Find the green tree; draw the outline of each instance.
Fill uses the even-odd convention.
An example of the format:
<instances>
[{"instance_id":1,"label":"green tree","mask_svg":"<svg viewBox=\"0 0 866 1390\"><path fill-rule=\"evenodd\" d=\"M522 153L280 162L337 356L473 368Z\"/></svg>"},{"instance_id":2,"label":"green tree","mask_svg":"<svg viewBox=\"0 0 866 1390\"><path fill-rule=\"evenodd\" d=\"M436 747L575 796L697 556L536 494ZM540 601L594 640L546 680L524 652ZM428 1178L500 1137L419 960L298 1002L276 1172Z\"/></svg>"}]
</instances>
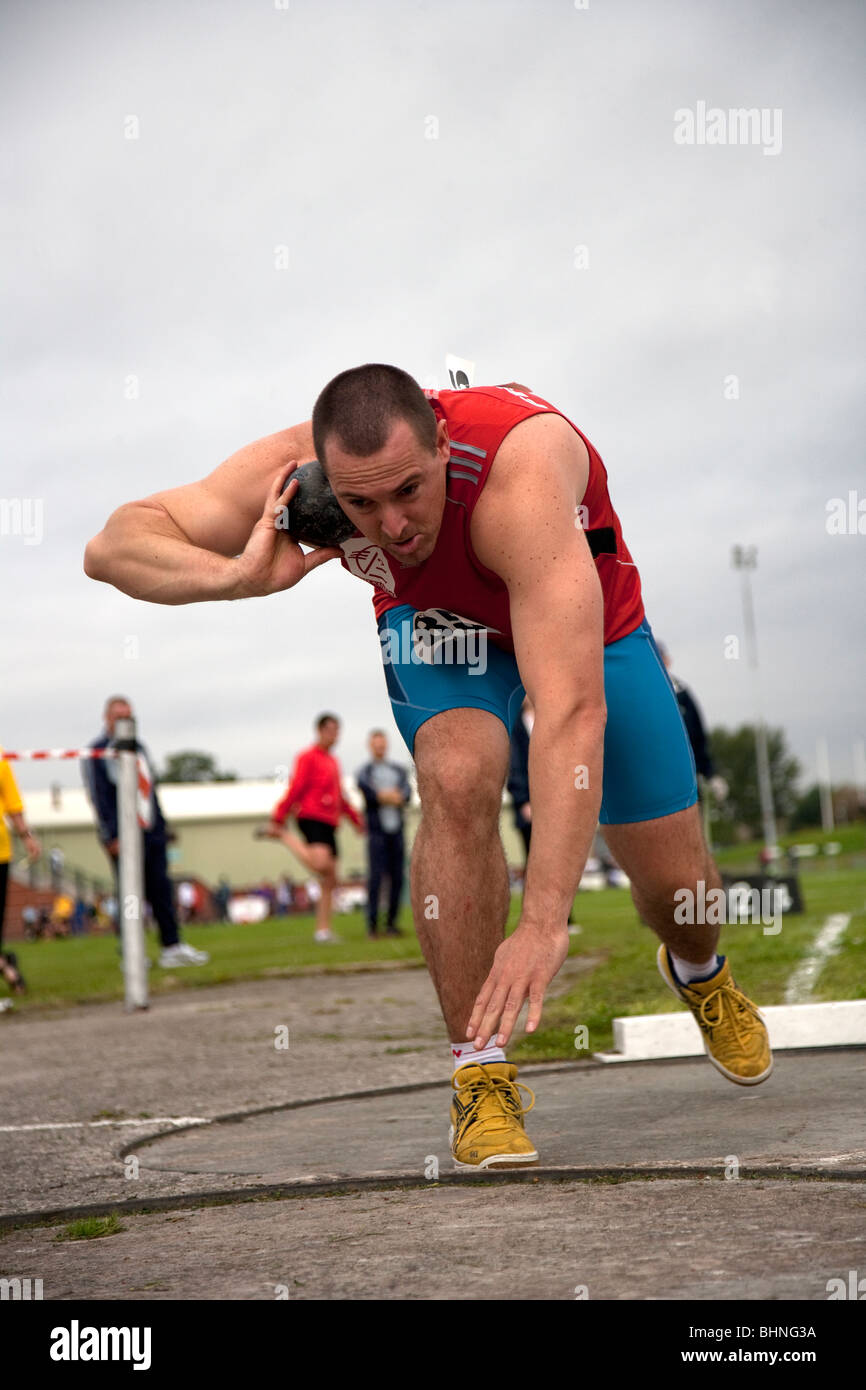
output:
<instances>
[{"instance_id":1,"label":"green tree","mask_svg":"<svg viewBox=\"0 0 866 1390\"><path fill-rule=\"evenodd\" d=\"M167 756L164 770L159 777L160 783L199 783L232 782L237 780L236 774L220 772L217 768L215 759L210 755L195 751L183 751Z\"/></svg>"},{"instance_id":2,"label":"green tree","mask_svg":"<svg viewBox=\"0 0 866 1390\"><path fill-rule=\"evenodd\" d=\"M799 799L793 813L790 825L791 830L803 828L822 827L822 821L820 790L818 784L813 784Z\"/></svg>"},{"instance_id":3,"label":"green tree","mask_svg":"<svg viewBox=\"0 0 866 1390\"><path fill-rule=\"evenodd\" d=\"M733 827L740 824L747 826L753 835L759 836L762 830L762 822L757 765L757 757L754 725L744 725L733 731L718 726L710 732L710 743L716 770L728 783L729 797L718 808L716 817L720 826ZM799 799L796 783L800 773L800 763L787 751L783 729L767 729L767 743L773 801L777 820L785 820L793 814Z\"/></svg>"}]
</instances>

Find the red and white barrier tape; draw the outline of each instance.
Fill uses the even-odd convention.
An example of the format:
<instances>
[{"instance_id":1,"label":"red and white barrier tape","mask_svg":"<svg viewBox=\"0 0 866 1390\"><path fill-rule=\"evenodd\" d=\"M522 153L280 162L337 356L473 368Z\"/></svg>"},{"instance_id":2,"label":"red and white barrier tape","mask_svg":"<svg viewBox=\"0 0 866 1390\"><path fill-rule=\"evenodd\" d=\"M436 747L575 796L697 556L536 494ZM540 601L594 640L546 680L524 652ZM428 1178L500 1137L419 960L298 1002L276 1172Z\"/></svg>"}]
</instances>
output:
<instances>
[{"instance_id":1,"label":"red and white barrier tape","mask_svg":"<svg viewBox=\"0 0 866 1390\"><path fill-rule=\"evenodd\" d=\"M11 761L26 760L58 760L84 758L96 759L113 758L118 756L117 751L110 748L97 749L92 747L81 749L59 749L11 751L0 749L0 759Z\"/></svg>"},{"instance_id":2,"label":"red and white barrier tape","mask_svg":"<svg viewBox=\"0 0 866 1390\"><path fill-rule=\"evenodd\" d=\"M33 760L114 759L118 757L117 750L110 748L84 748L82 749L63 749L11 751L0 749L0 760L15 761ZM137 759L138 779L138 818L140 826L148 830L152 824L152 804L151 800L152 784L146 759L140 753Z\"/></svg>"},{"instance_id":3,"label":"red and white barrier tape","mask_svg":"<svg viewBox=\"0 0 866 1390\"><path fill-rule=\"evenodd\" d=\"M137 758L137 775L138 779L137 788L138 794L137 803L139 824L144 830L152 827L152 800L151 796L152 786L148 767L145 759L140 753Z\"/></svg>"}]
</instances>

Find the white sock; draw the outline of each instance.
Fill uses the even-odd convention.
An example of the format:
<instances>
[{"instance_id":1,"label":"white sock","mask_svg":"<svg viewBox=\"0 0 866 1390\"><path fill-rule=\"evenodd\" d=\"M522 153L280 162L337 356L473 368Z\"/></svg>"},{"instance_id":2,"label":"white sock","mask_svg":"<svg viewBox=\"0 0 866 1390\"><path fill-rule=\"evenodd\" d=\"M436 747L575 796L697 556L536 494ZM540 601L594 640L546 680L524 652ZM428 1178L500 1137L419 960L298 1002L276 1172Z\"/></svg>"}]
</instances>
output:
<instances>
[{"instance_id":1,"label":"white sock","mask_svg":"<svg viewBox=\"0 0 866 1390\"><path fill-rule=\"evenodd\" d=\"M464 1041L451 1044L451 1057L452 1073L461 1067L469 1064L502 1063L506 1062L505 1052L501 1047L490 1045L481 1050L476 1050L471 1042Z\"/></svg>"},{"instance_id":2,"label":"white sock","mask_svg":"<svg viewBox=\"0 0 866 1390\"><path fill-rule=\"evenodd\" d=\"M718 955L714 954L708 961L702 964L697 964L683 960L675 955L669 949L669 954L677 977L682 984L688 984L697 981L708 979L718 968Z\"/></svg>"}]
</instances>

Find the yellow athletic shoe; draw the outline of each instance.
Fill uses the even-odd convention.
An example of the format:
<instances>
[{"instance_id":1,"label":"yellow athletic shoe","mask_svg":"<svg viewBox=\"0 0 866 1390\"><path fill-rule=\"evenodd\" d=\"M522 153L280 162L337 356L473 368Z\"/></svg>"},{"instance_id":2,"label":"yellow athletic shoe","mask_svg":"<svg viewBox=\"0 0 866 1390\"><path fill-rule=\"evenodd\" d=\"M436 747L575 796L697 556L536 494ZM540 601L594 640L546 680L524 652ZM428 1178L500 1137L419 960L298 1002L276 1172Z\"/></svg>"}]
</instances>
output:
<instances>
[{"instance_id":1,"label":"yellow athletic shoe","mask_svg":"<svg viewBox=\"0 0 866 1390\"><path fill-rule=\"evenodd\" d=\"M741 1085L755 1085L765 1080L773 1070L773 1059L765 1023L758 1009L736 985L726 958L721 956L719 970L708 979L684 985L676 979L667 946L661 944L657 957L659 971L671 990L690 1008L702 1032L705 1050L714 1066L731 1081Z\"/></svg>"},{"instance_id":2,"label":"yellow athletic shoe","mask_svg":"<svg viewBox=\"0 0 866 1390\"><path fill-rule=\"evenodd\" d=\"M469 1168L512 1168L537 1163L538 1154L525 1132L523 1115L533 1108L535 1097L530 1089L515 1082L517 1067L508 1063L470 1064L459 1067L452 1079L454 1094L451 1106L451 1129L449 1135L455 1166ZM518 1089L526 1090L531 1098L530 1105L524 1108Z\"/></svg>"}]
</instances>

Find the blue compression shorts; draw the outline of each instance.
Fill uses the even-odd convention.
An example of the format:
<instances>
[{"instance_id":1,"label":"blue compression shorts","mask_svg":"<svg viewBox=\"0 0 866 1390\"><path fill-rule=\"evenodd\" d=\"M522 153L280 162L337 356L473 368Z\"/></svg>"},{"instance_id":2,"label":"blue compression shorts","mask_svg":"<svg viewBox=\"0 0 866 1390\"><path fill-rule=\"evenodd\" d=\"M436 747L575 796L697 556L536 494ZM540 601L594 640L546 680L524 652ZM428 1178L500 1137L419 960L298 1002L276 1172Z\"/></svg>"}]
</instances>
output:
<instances>
[{"instance_id":1,"label":"blue compression shorts","mask_svg":"<svg viewBox=\"0 0 866 1390\"><path fill-rule=\"evenodd\" d=\"M663 817L695 804L698 797L694 758L671 680L661 659L647 619L631 633L604 648L604 682L607 710L603 762L603 793L599 819L601 824L625 824ZM420 642L427 659L419 659L419 646L414 642L416 609L402 604L384 613L378 624L387 687L396 723L411 754L419 726L442 711L464 707L486 709L498 717L511 735L525 694L515 657L480 637L458 619L455 623L457 650L448 662L446 641L441 648Z\"/></svg>"}]
</instances>

